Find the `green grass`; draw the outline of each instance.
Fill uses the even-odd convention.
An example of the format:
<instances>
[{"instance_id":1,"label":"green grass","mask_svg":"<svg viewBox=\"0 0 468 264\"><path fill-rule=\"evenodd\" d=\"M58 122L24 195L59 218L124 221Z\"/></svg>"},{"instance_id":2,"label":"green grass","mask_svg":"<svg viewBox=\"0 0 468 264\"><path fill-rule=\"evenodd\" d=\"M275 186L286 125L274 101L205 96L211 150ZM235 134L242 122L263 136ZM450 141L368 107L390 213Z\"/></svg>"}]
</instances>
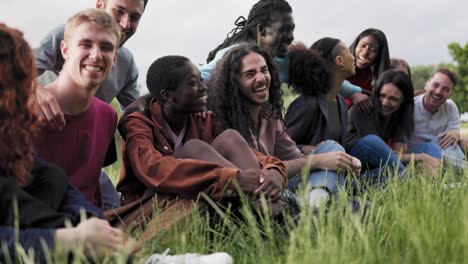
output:
<instances>
[{"instance_id":1,"label":"green grass","mask_svg":"<svg viewBox=\"0 0 468 264\"><path fill-rule=\"evenodd\" d=\"M365 197L373 204L368 214L364 216L350 214L347 210L348 195L344 192L340 193L340 197L330 208L330 213L314 216L307 207L302 208L302 218L298 225L288 228L288 235L282 234L271 219L255 220L251 211L245 205L243 215L246 220L242 222L231 216L227 216L221 219L217 226L211 226L205 215L195 214L189 224L175 232L174 240L165 244L148 244L144 252L160 252L169 247L172 253L225 251L232 255L237 263L310 263L314 262L331 263L463 263L466 258L468 231L468 212L464 208L468 206L468 199L465 195L467 187L448 189L443 188L445 181L451 181L449 176L436 183L427 180L418 172L412 172L410 180L403 182L392 181L385 190L377 191L371 188ZM466 174L461 181L467 185Z\"/></svg>"},{"instance_id":2,"label":"green grass","mask_svg":"<svg viewBox=\"0 0 468 264\"><path fill-rule=\"evenodd\" d=\"M137 260L142 261L152 253L160 253L170 247L170 254L181 254L189 252L208 253L220 251L228 252L234 259L236 263L345 263L466 263L468 248L468 195L468 175L455 179L449 172L435 182L427 180L420 172L411 171L408 180L401 182L393 181L383 190L370 189L359 198L371 201L371 207L366 215L350 213L347 208L349 196L346 192L341 191L330 207L328 213L313 214L309 208L301 206L302 217L297 225L286 225L286 234L270 217L262 217L258 221L247 202L241 209L242 220L220 207L217 221L210 221L206 213L194 212L185 224L179 225L154 239L145 243L143 247L136 255ZM461 182L462 187L446 188L443 184L454 181ZM121 256L118 260L123 261L125 256ZM64 258L58 258L57 264ZM114 259L107 262L112 263Z\"/></svg>"}]
</instances>

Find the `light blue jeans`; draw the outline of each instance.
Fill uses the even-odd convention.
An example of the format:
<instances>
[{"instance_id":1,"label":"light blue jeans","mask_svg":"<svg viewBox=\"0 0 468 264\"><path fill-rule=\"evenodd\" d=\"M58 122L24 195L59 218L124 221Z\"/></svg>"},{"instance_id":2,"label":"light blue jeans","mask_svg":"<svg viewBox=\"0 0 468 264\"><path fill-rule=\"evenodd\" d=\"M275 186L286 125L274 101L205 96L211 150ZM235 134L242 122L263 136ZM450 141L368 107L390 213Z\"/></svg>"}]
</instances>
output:
<instances>
[{"instance_id":1,"label":"light blue jeans","mask_svg":"<svg viewBox=\"0 0 468 264\"><path fill-rule=\"evenodd\" d=\"M308 184L314 188L325 188L328 192L333 193L337 192L339 186L345 186L345 179L343 174L339 174L335 171L331 171L315 170L317 171L312 171L308 177ZM324 153L335 151L340 151L345 152L345 149L338 143L332 140L326 140L320 144L317 148L310 152L309 155ZM295 192L302 179L302 175L297 175L289 180L289 185L288 187L291 191Z\"/></svg>"},{"instance_id":2,"label":"light blue jeans","mask_svg":"<svg viewBox=\"0 0 468 264\"><path fill-rule=\"evenodd\" d=\"M444 149L441 148L439 144L439 138L436 138L430 142L426 142L419 145L409 150L409 153L413 153L417 154L420 153L424 153L438 159L442 159L448 166L451 166L457 169L463 169L468 168L468 165L465 159L465 155L458 144L454 147L450 146Z\"/></svg>"}]
</instances>

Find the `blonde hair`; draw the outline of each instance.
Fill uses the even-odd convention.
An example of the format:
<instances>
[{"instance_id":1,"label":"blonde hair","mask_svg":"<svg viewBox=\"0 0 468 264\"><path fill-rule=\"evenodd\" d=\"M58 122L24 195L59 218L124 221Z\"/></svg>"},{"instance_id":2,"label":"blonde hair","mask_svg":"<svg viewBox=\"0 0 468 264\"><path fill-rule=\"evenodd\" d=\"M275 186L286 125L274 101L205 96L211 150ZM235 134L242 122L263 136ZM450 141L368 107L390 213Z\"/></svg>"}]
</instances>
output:
<instances>
[{"instance_id":1,"label":"blonde hair","mask_svg":"<svg viewBox=\"0 0 468 264\"><path fill-rule=\"evenodd\" d=\"M94 8L90 8L92 9L87 9L79 12L74 15L68 19L65 28L64 37L64 41L67 42L71 38L73 30L80 25L87 22L96 25L101 29L107 30L115 34L117 38L116 47L118 47L120 42L121 34L119 26L109 14L102 10Z\"/></svg>"}]
</instances>

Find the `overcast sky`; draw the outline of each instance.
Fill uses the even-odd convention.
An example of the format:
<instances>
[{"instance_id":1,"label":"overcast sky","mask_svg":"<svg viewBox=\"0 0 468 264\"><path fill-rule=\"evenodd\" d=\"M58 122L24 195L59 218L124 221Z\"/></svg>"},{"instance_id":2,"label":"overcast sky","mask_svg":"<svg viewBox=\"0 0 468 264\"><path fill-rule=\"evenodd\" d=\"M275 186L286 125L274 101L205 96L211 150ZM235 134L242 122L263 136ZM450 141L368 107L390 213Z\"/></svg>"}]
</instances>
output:
<instances>
[{"instance_id":1,"label":"overcast sky","mask_svg":"<svg viewBox=\"0 0 468 264\"><path fill-rule=\"evenodd\" d=\"M363 30L370 27L378 28L385 32L389 43L391 57L405 58L412 66L417 65L434 64L451 61L446 45L452 42L466 43L468 39L468 0L462 0L325 0L290 0L296 25L295 39L309 45L319 38L327 36L341 39L349 45L356 36ZM136 34L124 45L132 51L140 71L140 80L144 82L147 69L155 59L165 55L176 54L187 56L195 63L204 63L208 53L221 42L232 28L236 18L241 15L247 17L249 9L258 0L149 0L148 4ZM27 39L33 47L38 45L41 38L55 26L65 22L67 18L82 9L95 6L95 0L0 0L0 21L18 28L24 32Z\"/></svg>"}]
</instances>

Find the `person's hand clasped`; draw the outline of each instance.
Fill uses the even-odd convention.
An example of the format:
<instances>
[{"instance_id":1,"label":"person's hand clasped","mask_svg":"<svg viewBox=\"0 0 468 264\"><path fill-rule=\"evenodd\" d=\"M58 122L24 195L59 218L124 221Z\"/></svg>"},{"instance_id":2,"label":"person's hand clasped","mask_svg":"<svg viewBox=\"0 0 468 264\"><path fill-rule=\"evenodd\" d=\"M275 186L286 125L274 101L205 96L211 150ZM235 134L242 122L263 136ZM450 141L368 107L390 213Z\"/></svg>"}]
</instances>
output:
<instances>
[{"instance_id":1,"label":"person's hand clasped","mask_svg":"<svg viewBox=\"0 0 468 264\"><path fill-rule=\"evenodd\" d=\"M237 182L241 190L242 191L246 193L254 193L261 185L261 178L265 178L267 172L261 169L245 169L247 170L243 170L239 171L237 178Z\"/></svg>"},{"instance_id":2,"label":"person's hand clasped","mask_svg":"<svg viewBox=\"0 0 468 264\"><path fill-rule=\"evenodd\" d=\"M277 201L281 196L283 189L283 184L284 178L278 170L274 169L268 169L270 170L265 170L264 169L265 173L259 180L261 186L254 191L255 194L259 195L262 193L268 198L272 200L273 201Z\"/></svg>"}]
</instances>

